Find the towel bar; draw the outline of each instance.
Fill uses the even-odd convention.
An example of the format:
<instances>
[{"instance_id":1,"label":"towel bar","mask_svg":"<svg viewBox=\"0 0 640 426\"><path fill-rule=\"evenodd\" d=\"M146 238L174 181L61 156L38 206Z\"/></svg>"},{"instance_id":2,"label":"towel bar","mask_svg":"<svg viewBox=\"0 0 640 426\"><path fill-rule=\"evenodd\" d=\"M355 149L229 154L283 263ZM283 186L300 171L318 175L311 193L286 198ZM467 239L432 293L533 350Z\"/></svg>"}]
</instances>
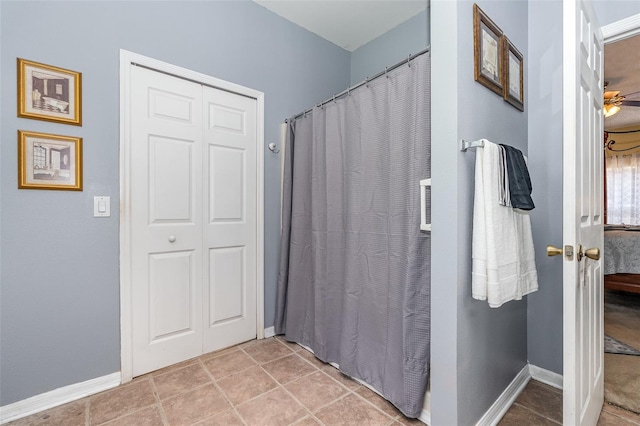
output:
<instances>
[{"instance_id":1,"label":"towel bar","mask_svg":"<svg viewBox=\"0 0 640 426\"><path fill-rule=\"evenodd\" d=\"M485 139L481 139L474 141L470 142L463 140L461 140L461 146L460 151L465 152L469 149L472 148L484 147L485 143Z\"/></svg>"}]
</instances>

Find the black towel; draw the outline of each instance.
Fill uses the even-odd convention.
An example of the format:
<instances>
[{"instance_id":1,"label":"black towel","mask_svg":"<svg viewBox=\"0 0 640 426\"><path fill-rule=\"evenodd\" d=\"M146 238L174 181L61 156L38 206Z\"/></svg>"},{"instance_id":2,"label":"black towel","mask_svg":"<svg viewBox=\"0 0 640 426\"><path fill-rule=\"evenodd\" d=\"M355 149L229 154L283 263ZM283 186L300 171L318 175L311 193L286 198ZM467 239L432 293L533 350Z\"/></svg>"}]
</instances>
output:
<instances>
[{"instance_id":1,"label":"black towel","mask_svg":"<svg viewBox=\"0 0 640 426\"><path fill-rule=\"evenodd\" d=\"M500 144L504 147L506 154L506 163L509 182L509 188L511 207L526 210L533 210L535 206L531 197L532 187L529 172L523 155L521 151L511 146Z\"/></svg>"}]
</instances>

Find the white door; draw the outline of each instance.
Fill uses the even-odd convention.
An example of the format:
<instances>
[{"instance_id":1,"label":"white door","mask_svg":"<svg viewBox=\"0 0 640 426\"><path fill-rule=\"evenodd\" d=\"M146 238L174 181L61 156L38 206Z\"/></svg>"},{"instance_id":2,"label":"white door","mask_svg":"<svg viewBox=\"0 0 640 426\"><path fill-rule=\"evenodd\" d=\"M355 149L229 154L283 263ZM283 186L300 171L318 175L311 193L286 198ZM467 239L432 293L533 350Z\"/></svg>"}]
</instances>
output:
<instances>
[{"instance_id":1,"label":"white door","mask_svg":"<svg viewBox=\"0 0 640 426\"><path fill-rule=\"evenodd\" d=\"M564 20L563 103L564 112L563 123L563 235L564 249L563 282L563 324L564 338L563 361L563 424L568 425L596 425L603 402L603 272L599 254L603 247L603 148L602 144L603 38L590 3L584 0L564 0L563 5ZM573 246L573 253L566 249ZM582 254L588 253L593 259Z\"/></svg>"},{"instance_id":2,"label":"white door","mask_svg":"<svg viewBox=\"0 0 640 426\"><path fill-rule=\"evenodd\" d=\"M131 242L133 377L192 357L256 337L256 162L256 100L209 88L196 83L133 65L131 71Z\"/></svg>"},{"instance_id":3,"label":"white door","mask_svg":"<svg viewBox=\"0 0 640 426\"><path fill-rule=\"evenodd\" d=\"M208 175L204 183L205 190L204 261L205 283L203 297L205 303L204 320L204 352L209 352L233 345L256 337L256 263L256 235L257 231L256 204L257 179L256 118L256 100L209 87L204 87L204 110L205 120L204 139L205 151L202 156L208 163Z\"/></svg>"}]
</instances>

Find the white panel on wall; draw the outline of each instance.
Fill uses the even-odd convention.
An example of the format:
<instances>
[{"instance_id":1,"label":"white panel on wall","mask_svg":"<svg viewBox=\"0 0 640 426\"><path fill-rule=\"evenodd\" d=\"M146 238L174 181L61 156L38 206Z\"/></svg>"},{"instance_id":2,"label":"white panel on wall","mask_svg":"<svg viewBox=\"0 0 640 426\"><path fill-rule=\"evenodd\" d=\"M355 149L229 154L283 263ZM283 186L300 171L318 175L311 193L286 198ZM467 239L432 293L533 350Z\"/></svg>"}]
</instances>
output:
<instances>
[{"instance_id":1,"label":"white panel on wall","mask_svg":"<svg viewBox=\"0 0 640 426\"><path fill-rule=\"evenodd\" d=\"M209 104L209 128L223 130L244 134L245 126L244 127L245 119L245 111L224 106L215 104Z\"/></svg>"},{"instance_id":2,"label":"white panel on wall","mask_svg":"<svg viewBox=\"0 0 640 426\"><path fill-rule=\"evenodd\" d=\"M238 149L209 145L210 183L209 187L211 192L209 195L210 211L210 222L231 221L240 221L244 220L244 194L245 190L243 177L245 174L245 154L243 149Z\"/></svg>"},{"instance_id":3,"label":"white panel on wall","mask_svg":"<svg viewBox=\"0 0 640 426\"><path fill-rule=\"evenodd\" d=\"M149 136L149 207L150 223L187 222L192 222L192 209L193 187L192 141L182 140L156 136Z\"/></svg>"},{"instance_id":4,"label":"white panel on wall","mask_svg":"<svg viewBox=\"0 0 640 426\"><path fill-rule=\"evenodd\" d=\"M176 121L180 121L191 124L193 121L193 108L192 104L194 99L181 95L156 89L149 89L149 106L150 116L154 118L164 119L168 119Z\"/></svg>"},{"instance_id":5,"label":"white panel on wall","mask_svg":"<svg viewBox=\"0 0 640 426\"><path fill-rule=\"evenodd\" d=\"M245 251L244 247L228 247L220 248L210 249L210 269L209 273L210 299L210 325L212 326L222 322L244 317L245 313L245 305L244 301L245 291L245 278L243 273L245 258Z\"/></svg>"},{"instance_id":6,"label":"white panel on wall","mask_svg":"<svg viewBox=\"0 0 640 426\"><path fill-rule=\"evenodd\" d=\"M150 336L151 343L168 337L191 332L193 327L193 288L194 284L193 277L193 251L151 254L149 258L150 308L149 312Z\"/></svg>"}]
</instances>

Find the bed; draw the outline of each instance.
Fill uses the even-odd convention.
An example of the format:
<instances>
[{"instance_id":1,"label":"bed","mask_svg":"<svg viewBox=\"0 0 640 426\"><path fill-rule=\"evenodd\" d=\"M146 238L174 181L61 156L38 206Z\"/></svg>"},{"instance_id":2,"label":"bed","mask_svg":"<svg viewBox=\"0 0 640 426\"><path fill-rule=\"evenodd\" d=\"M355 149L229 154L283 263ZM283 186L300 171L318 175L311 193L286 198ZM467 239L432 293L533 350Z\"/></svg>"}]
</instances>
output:
<instances>
[{"instance_id":1,"label":"bed","mask_svg":"<svg viewBox=\"0 0 640 426\"><path fill-rule=\"evenodd\" d=\"M605 228L604 237L604 284L605 288L615 290L620 290L629 292L640 293L640 227L609 226Z\"/></svg>"}]
</instances>

